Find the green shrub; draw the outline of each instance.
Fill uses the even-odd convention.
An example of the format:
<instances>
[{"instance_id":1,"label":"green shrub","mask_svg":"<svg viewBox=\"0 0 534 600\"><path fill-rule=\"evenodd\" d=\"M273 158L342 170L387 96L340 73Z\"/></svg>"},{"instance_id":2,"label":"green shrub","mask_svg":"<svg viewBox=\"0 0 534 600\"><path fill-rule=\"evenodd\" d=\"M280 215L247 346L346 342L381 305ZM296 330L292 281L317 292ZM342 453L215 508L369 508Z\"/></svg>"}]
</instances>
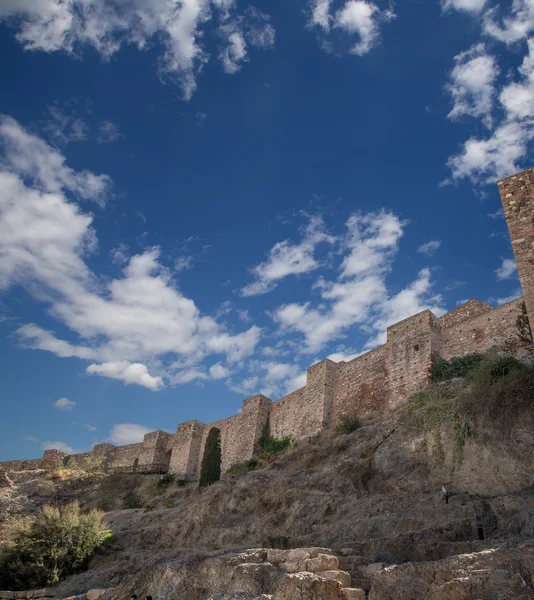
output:
<instances>
[{"instance_id":1,"label":"green shrub","mask_svg":"<svg viewBox=\"0 0 534 600\"><path fill-rule=\"evenodd\" d=\"M448 361L443 359L433 363L431 369L431 380L437 382L455 378L456 377L465 377L478 366L484 357L480 354L472 354L461 357L454 357Z\"/></svg>"},{"instance_id":2,"label":"green shrub","mask_svg":"<svg viewBox=\"0 0 534 600\"><path fill-rule=\"evenodd\" d=\"M482 428L492 432L492 437L498 436L505 437L509 435L513 427L518 423L528 426L534 425L534 370L514 361L495 359L484 364L473 375L470 391L459 398L459 407L461 414Z\"/></svg>"},{"instance_id":3,"label":"green shrub","mask_svg":"<svg viewBox=\"0 0 534 600\"><path fill-rule=\"evenodd\" d=\"M221 431L217 428L214 427L210 429L207 437L201 467L199 482L199 487L205 487L219 480L221 473Z\"/></svg>"},{"instance_id":4,"label":"green shrub","mask_svg":"<svg viewBox=\"0 0 534 600\"><path fill-rule=\"evenodd\" d=\"M180 476L177 476L175 481L177 486L180 487L185 487L185 486L193 481L192 477L188 475L184 475Z\"/></svg>"},{"instance_id":5,"label":"green shrub","mask_svg":"<svg viewBox=\"0 0 534 600\"><path fill-rule=\"evenodd\" d=\"M291 448L295 444L292 438L288 436L280 438L269 436L263 449L263 454L271 454L272 456L276 456L286 451Z\"/></svg>"},{"instance_id":6,"label":"green shrub","mask_svg":"<svg viewBox=\"0 0 534 600\"><path fill-rule=\"evenodd\" d=\"M434 441L433 455L438 463L443 463L445 457L442 440L442 423L450 423L454 437L454 461L461 461L463 454L463 448L467 439L471 432L471 426L468 420L460 414L458 397L451 391L439 386L431 386L426 390L413 394L410 399L406 410L410 417L414 426L432 436Z\"/></svg>"},{"instance_id":7,"label":"green shrub","mask_svg":"<svg viewBox=\"0 0 534 600\"><path fill-rule=\"evenodd\" d=\"M122 508L125 509L134 509L141 508L143 504L140 495L134 491L130 491L123 497L123 501Z\"/></svg>"},{"instance_id":8,"label":"green shrub","mask_svg":"<svg viewBox=\"0 0 534 600\"><path fill-rule=\"evenodd\" d=\"M175 502L173 498L169 497L167 497L164 502L164 506L167 508L172 508L175 506Z\"/></svg>"},{"instance_id":9,"label":"green shrub","mask_svg":"<svg viewBox=\"0 0 534 600\"><path fill-rule=\"evenodd\" d=\"M33 524L20 531L14 544L5 556L0 567L0 587L10 589L25 589L55 585L62 576L78 572L86 567L88 560L105 541L109 534L105 526L102 513L96 509L82 514L78 503L71 503L59 508L51 506L44 506Z\"/></svg>"},{"instance_id":10,"label":"green shrub","mask_svg":"<svg viewBox=\"0 0 534 600\"><path fill-rule=\"evenodd\" d=\"M354 417L342 416L336 428L337 432L341 434L349 434L359 429L362 425L360 420Z\"/></svg>"},{"instance_id":11,"label":"green shrub","mask_svg":"<svg viewBox=\"0 0 534 600\"><path fill-rule=\"evenodd\" d=\"M175 481L176 477L177 476L173 473L168 473L161 476L157 484L158 488L163 488L167 487Z\"/></svg>"},{"instance_id":12,"label":"green shrub","mask_svg":"<svg viewBox=\"0 0 534 600\"><path fill-rule=\"evenodd\" d=\"M227 469L227 474L238 475L242 475L247 473L253 470L255 470L258 465L258 459L254 458L244 462L232 464L228 470Z\"/></svg>"}]
</instances>

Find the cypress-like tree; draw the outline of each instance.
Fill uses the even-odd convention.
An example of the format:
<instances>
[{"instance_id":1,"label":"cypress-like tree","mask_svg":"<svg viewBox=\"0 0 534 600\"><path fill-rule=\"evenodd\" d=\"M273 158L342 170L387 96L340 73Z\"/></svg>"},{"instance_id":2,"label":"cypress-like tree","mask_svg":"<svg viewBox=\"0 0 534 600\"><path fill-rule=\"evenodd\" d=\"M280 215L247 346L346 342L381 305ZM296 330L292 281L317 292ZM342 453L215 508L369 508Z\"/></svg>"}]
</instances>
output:
<instances>
[{"instance_id":1,"label":"cypress-like tree","mask_svg":"<svg viewBox=\"0 0 534 600\"><path fill-rule=\"evenodd\" d=\"M202 487L207 486L220 479L221 471L221 433L219 429L215 427L209 431L206 441L204 453L201 465L201 469L199 482L199 486Z\"/></svg>"},{"instance_id":2,"label":"cypress-like tree","mask_svg":"<svg viewBox=\"0 0 534 600\"><path fill-rule=\"evenodd\" d=\"M521 312L517 317L516 322L517 331L518 335L522 341L532 345L533 341L533 337L532 330L530 324L525 302L523 301L520 306Z\"/></svg>"}]
</instances>

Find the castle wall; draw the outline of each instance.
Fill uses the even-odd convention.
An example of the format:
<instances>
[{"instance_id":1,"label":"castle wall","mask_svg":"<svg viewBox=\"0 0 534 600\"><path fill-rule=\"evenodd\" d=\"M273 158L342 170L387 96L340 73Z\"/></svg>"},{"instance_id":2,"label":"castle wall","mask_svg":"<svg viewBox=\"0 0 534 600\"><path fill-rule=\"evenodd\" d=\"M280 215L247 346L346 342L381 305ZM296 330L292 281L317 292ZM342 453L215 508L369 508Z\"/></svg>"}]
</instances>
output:
<instances>
[{"instance_id":1,"label":"castle wall","mask_svg":"<svg viewBox=\"0 0 534 600\"><path fill-rule=\"evenodd\" d=\"M534 323L534 169L529 169L497 182L506 220L527 309L531 323Z\"/></svg>"},{"instance_id":2,"label":"castle wall","mask_svg":"<svg viewBox=\"0 0 534 600\"><path fill-rule=\"evenodd\" d=\"M337 424L342 417L360 417L365 413L372 412L381 408L388 397L388 382L387 351L385 345L358 357L348 362L341 362L337 364L333 393L332 412L332 425Z\"/></svg>"},{"instance_id":3,"label":"castle wall","mask_svg":"<svg viewBox=\"0 0 534 600\"><path fill-rule=\"evenodd\" d=\"M167 472L169 468L171 453L167 453L167 443L172 436L168 433L161 430L145 434L144 439L141 445L141 450L138 459L138 471Z\"/></svg>"},{"instance_id":4,"label":"castle wall","mask_svg":"<svg viewBox=\"0 0 534 600\"><path fill-rule=\"evenodd\" d=\"M142 443L136 443L127 445L114 447L110 459L110 467L113 469L124 469L138 465L142 447Z\"/></svg>"},{"instance_id":5,"label":"castle wall","mask_svg":"<svg viewBox=\"0 0 534 600\"><path fill-rule=\"evenodd\" d=\"M481 315L485 314L494 310L488 303L471 299L453 310L447 313L439 318L440 325L442 330L458 325L466 321L471 320Z\"/></svg>"},{"instance_id":6,"label":"castle wall","mask_svg":"<svg viewBox=\"0 0 534 600\"><path fill-rule=\"evenodd\" d=\"M204 429L205 425L198 421L194 420L185 423L179 424L175 434L172 446L172 453L169 468L169 470L180 475L188 475L193 477L197 477L197 471L201 449Z\"/></svg>"},{"instance_id":7,"label":"castle wall","mask_svg":"<svg viewBox=\"0 0 534 600\"><path fill-rule=\"evenodd\" d=\"M484 352L494 346L514 348L520 345L519 339L517 335L516 322L517 317L520 312L520 305L523 299L519 299L478 315L468 320L461 320L445 329L442 329L443 357L448 360L453 357L479 352Z\"/></svg>"},{"instance_id":8,"label":"castle wall","mask_svg":"<svg viewBox=\"0 0 534 600\"><path fill-rule=\"evenodd\" d=\"M389 395L383 406L395 407L415 392L423 389L428 383L432 362L441 357L442 349L439 320L428 309L387 328L387 341L386 348L387 358Z\"/></svg>"}]
</instances>

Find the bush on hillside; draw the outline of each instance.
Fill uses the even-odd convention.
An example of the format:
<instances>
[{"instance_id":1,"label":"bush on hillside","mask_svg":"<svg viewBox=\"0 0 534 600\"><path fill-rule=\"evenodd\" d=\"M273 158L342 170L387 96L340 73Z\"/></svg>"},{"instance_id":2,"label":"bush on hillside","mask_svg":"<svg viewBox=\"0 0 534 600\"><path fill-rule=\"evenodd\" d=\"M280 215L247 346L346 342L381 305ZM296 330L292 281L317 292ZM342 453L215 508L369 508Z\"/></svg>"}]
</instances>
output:
<instances>
[{"instance_id":1,"label":"bush on hillside","mask_svg":"<svg viewBox=\"0 0 534 600\"><path fill-rule=\"evenodd\" d=\"M433 363L431 369L431 380L437 382L452 379L458 377L465 377L477 367L484 358L484 356L480 354L471 354L461 357L454 357L448 361L443 359Z\"/></svg>"},{"instance_id":2,"label":"bush on hillside","mask_svg":"<svg viewBox=\"0 0 534 600\"><path fill-rule=\"evenodd\" d=\"M227 471L227 474L236 475L242 475L247 473L253 470L255 470L258 465L258 459L253 458L247 461L233 464Z\"/></svg>"},{"instance_id":3,"label":"bush on hillside","mask_svg":"<svg viewBox=\"0 0 534 600\"><path fill-rule=\"evenodd\" d=\"M342 416L336 428L337 432L341 434L349 434L361 428L362 425L360 420L354 417Z\"/></svg>"},{"instance_id":4,"label":"bush on hillside","mask_svg":"<svg viewBox=\"0 0 534 600\"><path fill-rule=\"evenodd\" d=\"M4 557L0 566L0 587L6 589L25 589L55 585L62 576L78 572L84 568L96 549L103 545L106 539L110 535L105 526L102 513L95 509L83 514L77 502L62 507L44 506L34 522L21 530L11 548Z\"/></svg>"},{"instance_id":5,"label":"bush on hillside","mask_svg":"<svg viewBox=\"0 0 534 600\"><path fill-rule=\"evenodd\" d=\"M528 367L509 357L499 357L495 359L486 361L473 373L469 392L459 397L459 407L460 413L481 427L492 431L492 435L508 436L515 425L520 422L528 426L534 424L534 369Z\"/></svg>"},{"instance_id":6,"label":"bush on hillside","mask_svg":"<svg viewBox=\"0 0 534 600\"><path fill-rule=\"evenodd\" d=\"M138 493L134 491L129 491L131 492L126 493L123 499L122 509L135 509L143 507L143 502L141 497Z\"/></svg>"},{"instance_id":7,"label":"bush on hillside","mask_svg":"<svg viewBox=\"0 0 534 600\"><path fill-rule=\"evenodd\" d=\"M201 465L201 469L199 481L199 487L205 487L219 480L221 473L221 433L219 429L215 427L210 429L207 437Z\"/></svg>"},{"instance_id":8,"label":"bush on hillside","mask_svg":"<svg viewBox=\"0 0 534 600\"><path fill-rule=\"evenodd\" d=\"M172 473L167 473L161 476L158 481L157 484L158 488L165 488L172 484L176 480L176 476L175 473L170 472Z\"/></svg>"}]
</instances>

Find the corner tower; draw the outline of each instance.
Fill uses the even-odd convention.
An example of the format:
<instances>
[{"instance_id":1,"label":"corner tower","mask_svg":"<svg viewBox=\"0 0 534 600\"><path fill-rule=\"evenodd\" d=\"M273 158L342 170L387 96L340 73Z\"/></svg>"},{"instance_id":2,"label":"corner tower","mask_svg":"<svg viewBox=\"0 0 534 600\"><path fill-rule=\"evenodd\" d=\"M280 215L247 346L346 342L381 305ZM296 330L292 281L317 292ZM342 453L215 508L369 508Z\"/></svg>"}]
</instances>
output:
<instances>
[{"instance_id":1,"label":"corner tower","mask_svg":"<svg viewBox=\"0 0 534 600\"><path fill-rule=\"evenodd\" d=\"M532 168L506 178L497 182L514 253L519 276L530 321L534 324L534 169Z\"/></svg>"}]
</instances>

